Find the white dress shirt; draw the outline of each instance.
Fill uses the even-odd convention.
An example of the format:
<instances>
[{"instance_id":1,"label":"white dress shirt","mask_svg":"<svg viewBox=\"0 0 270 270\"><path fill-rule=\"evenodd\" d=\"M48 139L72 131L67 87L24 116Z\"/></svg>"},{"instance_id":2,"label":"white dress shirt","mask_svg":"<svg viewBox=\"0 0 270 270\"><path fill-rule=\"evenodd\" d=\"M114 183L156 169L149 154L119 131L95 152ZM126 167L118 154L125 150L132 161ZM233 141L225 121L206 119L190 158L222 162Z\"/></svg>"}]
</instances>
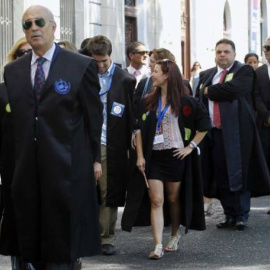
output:
<instances>
[{"instance_id":1,"label":"white dress shirt","mask_svg":"<svg viewBox=\"0 0 270 270\"><path fill-rule=\"evenodd\" d=\"M223 69L218 66L217 67L217 72L213 78L212 81L212 85L219 83L219 82L221 75L221 74L224 69ZM214 127L213 118L213 112L214 106L214 102L209 99L208 98L208 103L209 113L211 120L212 127ZM226 69L227 71L231 68L233 64L228 68Z\"/></svg>"},{"instance_id":2,"label":"white dress shirt","mask_svg":"<svg viewBox=\"0 0 270 270\"><path fill-rule=\"evenodd\" d=\"M137 71L135 68L131 66L127 67L127 69L130 74L135 76L137 82L136 84L136 88L138 84L144 75L146 76L150 76L150 73L148 68L144 65L139 69ZM137 72L139 72L139 74L137 76L133 75Z\"/></svg>"}]
</instances>

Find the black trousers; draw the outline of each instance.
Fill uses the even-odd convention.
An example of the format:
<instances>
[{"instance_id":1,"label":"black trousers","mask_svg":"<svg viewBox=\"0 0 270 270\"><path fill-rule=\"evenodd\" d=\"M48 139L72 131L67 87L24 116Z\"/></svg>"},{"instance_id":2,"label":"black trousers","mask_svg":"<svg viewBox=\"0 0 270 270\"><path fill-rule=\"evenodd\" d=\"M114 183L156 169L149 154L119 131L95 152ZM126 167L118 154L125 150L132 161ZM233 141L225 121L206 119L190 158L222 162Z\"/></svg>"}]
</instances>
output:
<instances>
[{"instance_id":1,"label":"black trousers","mask_svg":"<svg viewBox=\"0 0 270 270\"><path fill-rule=\"evenodd\" d=\"M224 214L228 217L230 217L238 221L242 221L246 222L248 218L250 209L250 191L231 191L229 181L227 169L227 165L224 145L222 133L222 129L213 128L211 131L212 139L212 161L214 174L214 178L216 182L217 186L217 194L220 200L222 206L224 210Z\"/></svg>"}]
</instances>

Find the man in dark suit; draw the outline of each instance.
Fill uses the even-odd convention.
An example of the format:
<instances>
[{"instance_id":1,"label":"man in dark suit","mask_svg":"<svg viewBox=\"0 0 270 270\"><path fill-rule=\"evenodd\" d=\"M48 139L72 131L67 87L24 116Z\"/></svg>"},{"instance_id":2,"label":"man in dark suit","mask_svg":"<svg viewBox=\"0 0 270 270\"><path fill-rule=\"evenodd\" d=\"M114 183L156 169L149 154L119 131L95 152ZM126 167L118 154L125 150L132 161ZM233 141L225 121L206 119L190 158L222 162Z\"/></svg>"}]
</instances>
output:
<instances>
[{"instance_id":1,"label":"man in dark suit","mask_svg":"<svg viewBox=\"0 0 270 270\"><path fill-rule=\"evenodd\" d=\"M265 41L263 48L265 56L267 63L257 69L256 70L256 81L255 94L256 100L257 118L257 122L260 136L265 156L268 166L269 171L270 169L270 89L270 36ZM267 213L270 214L270 209Z\"/></svg>"},{"instance_id":2,"label":"man in dark suit","mask_svg":"<svg viewBox=\"0 0 270 270\"><path fill-rule=\"evenodd\" d=\"M235 45L231 40L223 39L217 42L215 50L216 54L216 67L207 70L200 73L199 92L199 98L207 106L212 123L212 129L205 142L207 146L203 152L203 173L205 180L211 183L209 190L214 186L215 194L210 194L207 189L205 196L219 198L223 207L226 218L224 222L217 224L217 228L226 228L235 226L237 230L244 230L246 227L250 209L250 191L255 189L254 196L262 195L262 192L269 193L269 174L264 172L266 164L261 151L261 147L256 128L252 104L252 91L254 79L254 71L250 66L241 64L235 60Z\"/></svg>"},{"instance_id":3,"label":"man in dark suit","mask_svg":"<svg viewBox=\"0 0 270 270\"><path fill-rule=\"evenodd\" d=\"M137 41L130 43L127 48L126 55L130 62L130 64L127 68L123 69L131 74L136 78L137 82L136 86L137 86L141 79L146 78L149 74L150 76L149 71L146 65L147 65L148 57L148 51L144 43Z\"/></svg>"},{"instance_id":4,"label":"man in dark suit","mask_svg":"<svg viewBox=\"0 0 270 270\"><path fill-rule=\"evenodd\" d=\"M104 255L113 255L116 253L115 242L115 229L117 217L117 207L125 204L126 187L128 178L129 169L129 165L128 153L130 149L130 143L133 123L132 118L133 93L135 88L136 82L134 77L120 68L113 62L111 57L112 49L112 45L109 39L101 34L92 38L88 45L88 49L96 63L98 67L98 73L101 89L99 95L104 106L103 113L103 122L101 140L101 164L98 162L95 163L95 173L98 185L101 193L100 222L101 237L102 243L102 250Z\"/></svg>"},{"instance_id":5,"label":"man in dark suit","mask_svg":"<svg viewBox=\"0 0 270 270\"><path fill-rule=\"evenodd\" d=\"M52 12L43 6L34 5L28 8L23 15L22 24L27 41L32 46L33 52L5 66L4 75L12 117L14 136L16 161L15 165L12 189L12 194L17 225L18 239L22 257L27 262L32 262L35 269L78 269L78 258L97 254L101 251L98 221L98 209L93 164L98 158L102 120L102 104L99 98L99 84L96 66L93 60L70 51L62 49L53 42L56 25Z\"/></svg>"}]
</instances>

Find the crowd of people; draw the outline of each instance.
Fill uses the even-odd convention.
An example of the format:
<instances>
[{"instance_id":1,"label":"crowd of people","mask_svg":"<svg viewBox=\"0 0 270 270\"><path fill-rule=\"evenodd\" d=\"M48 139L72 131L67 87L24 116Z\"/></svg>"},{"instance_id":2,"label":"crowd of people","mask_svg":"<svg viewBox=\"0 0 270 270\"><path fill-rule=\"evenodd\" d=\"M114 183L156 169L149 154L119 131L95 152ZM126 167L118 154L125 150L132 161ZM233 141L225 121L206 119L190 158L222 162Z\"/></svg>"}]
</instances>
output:
<instances>
[{"instance_id":1,"label":"crowd of people","mask_svg":"<svg viewBox=\"0 0 270 270\"><path fill-rule=\"evenodd\" d=\"M115 231L118 207L125 206L121 222L122 229L130 232L134 226L151 226L154 240L154 249L148 254L149 259L161 259L165 252L176 252L181 244L180 225L184 226L186 234L189 230L205 230L205 205L210 203L209 198L218 198L224 210L225 220L217 225L218 229L234 228L241 231L247 228L250 209L250 197L270 195L270 37L266 40L263 49L267 63L258 68L258 56L253 53L246 54L243 64L235 60L236 54L235 44L230 39L220 39L215 46L215 67L203 71L198 61L193 64L190 81L183 78L172 52L164 48L156 48L149 51L144 43L136 41L127 46L128 67L123 69L112 58L112 42L105 36L99 35L86 39L79 50L69 41L53 42L56 25L52 12L44 6L35 5L29 7L22 16L22 26L25 36L16 42L8 55L4 71L4 81L0 85L0 114L2 195L4 208L1 220L0 254L11 256L12 270L77 270L81 268L80 258L99 254L112 255L117 253ZM163 248L163 226L171 226L171 237Z\"/></svg>"}]
</instances>

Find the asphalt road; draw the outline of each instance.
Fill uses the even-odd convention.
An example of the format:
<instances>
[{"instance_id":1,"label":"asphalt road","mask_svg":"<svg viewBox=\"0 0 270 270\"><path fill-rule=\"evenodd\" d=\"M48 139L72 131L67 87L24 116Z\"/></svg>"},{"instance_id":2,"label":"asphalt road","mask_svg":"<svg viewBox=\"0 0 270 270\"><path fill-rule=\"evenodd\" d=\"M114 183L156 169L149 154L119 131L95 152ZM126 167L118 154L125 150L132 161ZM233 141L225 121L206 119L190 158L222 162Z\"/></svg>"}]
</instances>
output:
<instances>
[{"instance_id":1,"label":"asphalt road","mask_svg":"<svg viewBox=\"0 0 270 270\"><path fill-rule=\"evenodd\" d=\"M117 227L117 255L113 256L97 256L83 259L83 270L108 270L149 269L162 270L166 269L170 270L177 269L186 270L184 269L197 270L201 269L236 270L270 270L270 216L265 214L270 206L270 196L252 199L252 205L248 227L245 231L237 231L233 229L216 229L215 224L223 220L223 216L221 207L218 201L214 200L210 215L206 217L207 226L207 230L202 232L192 231L185 235L183 229L181 230L182 234L179 251L172 253L166 253L164 257L160 260L156 261L149 260L147 256L154 246L153 240L150 227L135 228L131 233L121 231L120 224L122 209L119 209L119 215ZM10 262L8 257L0 257L0 270L10 270ZM164 232L164 245L169 238L170 232L167 227Z\"/></svg>"}]
</instances>

